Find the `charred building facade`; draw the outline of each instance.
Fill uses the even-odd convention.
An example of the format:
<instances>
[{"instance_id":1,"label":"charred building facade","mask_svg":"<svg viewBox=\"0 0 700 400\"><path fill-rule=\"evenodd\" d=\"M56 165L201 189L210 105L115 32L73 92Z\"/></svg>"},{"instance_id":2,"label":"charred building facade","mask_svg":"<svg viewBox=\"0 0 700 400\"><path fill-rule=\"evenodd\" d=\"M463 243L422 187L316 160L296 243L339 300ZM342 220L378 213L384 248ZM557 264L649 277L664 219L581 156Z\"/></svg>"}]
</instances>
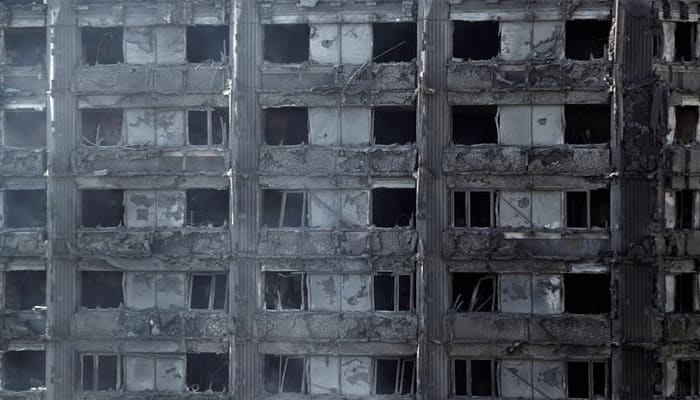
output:
<instances>
[{"instance_id":1,"label":"charred building facade","mask_svg":"<svg viewBox=\"0 0 700 400\"><path fill-rule=\"evenodd\" d=\"M684 399L700 397L700 40L700 1L522 0L7 0L0 3L0 399L239 399L243 400L462 399Z\"/></svg>"}]
</instances>

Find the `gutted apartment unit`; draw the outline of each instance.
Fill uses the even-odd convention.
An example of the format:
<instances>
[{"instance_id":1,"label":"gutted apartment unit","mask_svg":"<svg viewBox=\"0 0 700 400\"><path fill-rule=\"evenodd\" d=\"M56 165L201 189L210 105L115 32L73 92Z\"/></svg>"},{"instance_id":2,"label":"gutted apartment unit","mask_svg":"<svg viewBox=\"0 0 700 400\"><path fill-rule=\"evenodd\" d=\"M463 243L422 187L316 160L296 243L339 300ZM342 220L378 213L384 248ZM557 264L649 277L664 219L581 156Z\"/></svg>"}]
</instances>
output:
<instances>
[{"instance_id":1,"label":"gutted apartment unit","mask_svg":"<svg viewBox=\"0 0 700 400\"><path fill-rule=\"evenodd\" d=\"M700 396L700 355L696 347L700 305L699 253L700 199L697 134L699 123L698 2L536 1L426 0L199 0L195 1L7 0L0 7L0 399L243 399L247 400L434 399L688 399Z\"/></svg>"}]
</instances>

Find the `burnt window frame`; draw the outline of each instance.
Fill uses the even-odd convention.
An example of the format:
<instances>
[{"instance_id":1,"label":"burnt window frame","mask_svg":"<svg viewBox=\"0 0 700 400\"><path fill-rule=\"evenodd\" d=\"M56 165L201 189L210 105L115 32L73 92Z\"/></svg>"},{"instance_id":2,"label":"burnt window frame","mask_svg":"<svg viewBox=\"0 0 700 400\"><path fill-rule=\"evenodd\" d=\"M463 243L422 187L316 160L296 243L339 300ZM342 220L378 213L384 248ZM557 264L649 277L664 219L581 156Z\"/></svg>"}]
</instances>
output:
<instances>
[{"instance_id":1,"label":"burnt window frame","mask_svg":"<svg viewBox=\"0 0 700 400\"><path fill-rule=\"evenodd\" d=\"M24 26L20 27L4 26L4 31L0 37L2 41L1 45L3 50L2 55L3 57L1 61L7 68L20 68L24 69L29 68L46 68L48 57L47 52L49 48L46 37L47 33L46 27L42 26ZM41 59L39 63L29 64L23 63L19 65L10 62L7 55L8 44L7 41L8 36L22 36L20 32L15 31L22 31L22 30L39 32L43 38L41 45L43 46L43 51L41 54Z\"/></svg>"},{"instance_id":2,"label":"burnt window frame","mask_svg":"<svg viewBox=\"0 0 700 400\"><path fill-rule=\"evenodd\" d=\"M563 193L562 215L563 221L563 228L569 230L587 230L606 231L610 229L611 207L612 204L610 200L610 189L606 186L605 188L591 189L564 190ZM593 217L592 212L591 192L599 190L603 190L607 191L608 197L608 209L607 213L608 221L608 225L604 226L596 226L592 224ZM586 222L585 226L570 226L569 209L569 193L586 193Z\"/></svg>"},{"instance_id":3,"label":"burnt window frame","mask_svg":"<svg viewBox=\"0 0 700 400\"><path fill-rule=\"evenodd\" d=\"M500 390L500 380L498 375L500 366L499 365L498 359L485 357L481 358L477 357L464 357L459 356L451 358L450 362L451 370L450 378L451 386L451 395L458 398L494 398L499 396ZM486 361L490 362L491 383L491 392L490 396L480 395L473 394L472 384L473 378L471 373L472 369L471 361ZM458 361L463 361L466 363L465 374L465 383L467 391L467 394L457 394L457 377L456 362Z\"/></svg>"},{"instance_id":4,"label":"burnt window frame","mask_svg":"<svg viewBox=\"0 0 700 400\"><path fill-rule=\"evenodd\" d=\"M228 378L230 371L230 360L228 354L224 352L222 353L210 351L206 351L202 352L198 351L189 351L185 353L184 384L186 392L192 391L202 393L210 393L217 394L230 393L231 391L230 383ZM211 375L208 388L202 389L201 387L195 391L191 389L195 386L194 384L190 385L189 382L190 377L188 371L189 371L190 363L193 363L193 358L200 358L200 360L209 357L219 358L219 361L224 363L218 368L211 371L206 371L206 373ZM216 390L212 389L214 379L217 375L223 373L225 368L226 373L224 383L222 390Z\"/></svg>"},{"instance_id":5,"label":"burnt window frame","mask_svg":"<svg viewBox=\"0 0 700 400\"><path fill-rule=\"evenodd\" d=\"M564 104L564 109L562 115L564 119L562 128L563 132L563 144L570 146L609 146L613 138L614 129L611 124L612 111L610 103L606 101L606 103L575 104L571 103ZM569 120L573 118L566 118L566 115L575 111L583 112L587 109L592 110L599 109L598 111L602 110L607 107L608 113L608 129L606 133L608 137L607 141L597 142L599 141L592 141L585 143L573 143L571 132L573 128L570 127ZM580 111L579 109L584 109Z\"/></svg>"},{"instance_id":6,"label":"burnt window frame","mask_svg":"<svg viewBox=\"0 0 700 400\"><path fill-rule=\"evenodd\" d=\"M229 292L228 275L224 272L217 273L213 272L211 273L193 273L188 275L187 302L187 306L188 310L198 312L224 312L228 311L228 300ZM193 308L192 303L195 277L210 277L209 288L209 300L206 308ZM220 279L224 279L224 294L223 292L224 303L221 308L215 308L216 299L217 297L216 284Z\"/></svg>"},{"instance_id":7,"label":"burnt window frame","mask_svg":"<svg viewBox=\"0 0 700 400\"><path fill-rule=\"evenodd\" d=\"M671 106L673 114L673 123L674 121L672 143L673 144L684 146L692 146L698 142L700 129L700 105L686 104L677 104L672 106ZM695 125L694 129L692 130L694 134L693 138L689 142L682 141L678 131L683 128L681 123L679 127L679 114L684 112L694 113ZM693 109L691 110L681 111L684 109Z\"/></svg>"},{"instance_id":8,"label":"burnt window frame","mask_svg":"<svg viewBox=\"0 0 700 400\"><path fill-rule=\"evenodd\" d=\"M371 62L375 64L408 63L415 62L419 56L418 51L418 43L417 28L414 22L398 21L380 21L371 23L372 27L371 48L372 52L371 57ZM405 33L414 34L413 38L398 42L390 47L386 48L381 52L375 55L375 49L376 35L382 36L382 29L389 28L388 25L402 25L399 36L404 37L400 34ZM413 48L405 51L412 53L412 58L407 61L404 57L391 53L398 49L404 51L403 46L413 46ZM402 59L396 61L397 57ZM379 26L380 33L377 32ZM407 32L402 31L407 30Z\"/></svg>"},{"instance_id":9,"label":"burnt window frame","mask_svg":"<svg viewBox=\"0 0 700 400\"><path fill-rule=\"evenodd\" d=\"M415 228L418 215L418 208L417 206L418 194L416 186L377 186L371 188L369 192L369 225L377 229L411 229ZM410 215L402 214L397 214L393 226L385 226L385 224L379 225L375 219L375 204L377 193L383 192L396 191L407 192L412 191L413 206ZM408 217L408 223L404 225L400 224L399 223L402 217Z\"/></svg>"},{"instance_id":10,"label":"burnt window frame","mask_svg":"<svg viewBox=\"0 0 700 400\"><path fill-rule=\"evenodd\" d=\"M700 313L700 274L695 272L685 272L681 273L666 274L665 280L673 279L674 288L672 304L665 307L668 310L672 306L672 311L665 311L668 314L696 314ZM683 305L682 296L683 296L682 292L685 286L680 282L685 279L689 279L691 281L689 284L691 291L689 295L690 299L690 303L689 307ZM670 300L667 293L666 295L666 301ZM665 290L668 291L668 285L664 285L666 286Z\"/></svg>"},{"instance_id":11,"label":"burnt window frame","mask_svg":"<svg viewBox=\"0 0 700 400\"><path fill-rule=\"evenodd\" d=\"M697 60L700 55L697 51L697 35L699 27L696 21L684 20L686 21L674 21L674 29L673 34L674 38L673 59L673 63L693 62ZM689 28L689 40L690 60L687 60L679 56L678 48L679 24L687 24Z\"/></svg>"},{"instance_id":12,"label":"burnt window frame","mask_svg":"<svg viewBox=\"0 0 700 400\"><path fill-rule=\"evenodd\" d=\"M309 374L308 370L309 366L309 358L304 355L280 354L263 354L263 358L270 357L274 357L279 359L278 370L278 378L277 391L273 393L267 391L266 388L267 384L265 375L263 376L264 388L264 392L272 394L283 394L287 393L308 394L309 380ZM303 362L301 388L300 392L292 391L285 391L285 384L286 372L288 368L289 360L300 360ZM263 370L265 363L265 359L263 362Z\"/></svg>"},{"instance_id":13,"label":"burnt window frame","mask_svg":"<svg viewBox=\"0 0 700 400\"><path fill-rule=\"evenodd\" d=\"M80 54L81 65L94 66L102 66L111 65L126 64L125 59L126 54L125 31L125 27L121 25L116 26L83 26L79 28ZM99 63L99 57L100 43L98 40L97 45L94 63L90 63L86 51L86 44L84 41L85 32L91 30L105 30L120 31L121 41L121 60L111 63ZM103 32L102 35L103 36L111 32Z\"/></svg>"},{"instance_id":14,"label":"burnt window frame","mask_svg":"<svg viewBox=\"0 0 700 400\"><path fill-rule=\"evenodd\" d=\"M309 214L309 206L310 200L309 192L304 189L285 189L265 188L267 189L262 189L260 199L260 221L259 226L263 229L304 229L310 227ZM279 192L282 196L279 206L279 215L277 224L274 226L267 226L264 222L266 218L264 216L265 212L264 201L265 192L271 193L274 192ZM302 194L302 209L300 219L300 225L290 226L285 226L285 219L287 198L289 194L293 195Z\"/></svg>"},{"instance_id":15,"label":"burnt window frame","mask_svg":"<svg viewBox=\"0 0 700 400\"><path fill-rule=\"evenodd\" d=\"M80 378L78 386L80 392L117 392L122 390L124 385L123 372L123 362L121 354L100 352L82 352L78 354L78 359L80 367ZM115 357L117 362L115 382L117 383L113 389L99 389L99 378L100 374L99 367L99 359L102 357ZM92 367L92 388L85 388L85 374L86 362L85 357L92 357L93 366Z\"/></svg>"},{"instance_id":16,"label":"burnt window frame","mask_svg":"<svg viewBox=\"0 0 700 400\"><path fill-rule=\"evenodd\" d=\"M46 365L47 350L44 348L34 348L18 349L7 349L0 353L2 360L3 369L0 371L2 380L2 384L0 388L3 392L20 393L32 391L34 393L42 393L46 392L48 379L47 378L48 371ZM39 354L32 355L32 357L38 357L43 361L42 364L43 367L40 386L34 386L30 384L25 388L14 388L21 385L16 382L8 378L8 371L12 371L13 369L9 367L9 363L7 357L9 353L41 353ZM29 370L25 364L21 370L26 374L25 370ZM29 354L25 354L23 358L25 361ZM37 360L32 359L26 362L31 363ZM34 378L34 375L29 377L29 379Z\"/></svg>"},{"instance_id":17,"label":"burnt window frame","mask_svg":"<svg viewBox=\"0 0 700 400\"><path fill-rule=\"evenodd\" d=\"M14 149L27 149L34 150L47 148L48 130L46 126L46 121L48 109L43 107L39 107L35 108L17 108L0 110L0 119L2 124L1 131L2 138L0 138L3 148ZM8 120L7 115L14 113L39 113L43 114L44 127L43 132L43 145L20 146L7 144L8 140Z\"/></svg>"},{"instance_id":18,"label":"burnt window frame","mask_svg":"<svg viewBox=\"0 0 700 400\"><path fill-rule=\"evenodd\" d=\"M225 147L228 143L228 135L230 123L228 116L224 123L221 132L222 136L221 139L221 143L214 143L214 115L219 110L226 110L226 115L229 116L229 111L228 107L210 107L208 108L187 108L185 111L185 117L186 121L185 126L185 141L187 146L201 148L214 147L218 148ZM206 112L207 128L207 144L192 144L190 138L190 112Z\"/></svg>"},{"instance_id":19,"label":"burnt window frame","mask_svg":"<svg viewBox=\"0 0 700 400\"><path fill-rule=\"evenodd\" d=\"M416 393L417 371L416 358L412 356L406 357L399 356L395 357L389 356L372 357L372 376L371 395L387 396L413 395ZM397 361L397 368L393 393L378 393L377 386L379 382L378 377L378 365L379 361ZM406 363L412 363L410 389L406 392L404 389L404 379L406 372Z\"/></svg>"},{"instance_id":20,"label":"burnt window frame","mask_svg":"<svg viewBox=\"0 0 700 400\"><path fill-rule=\"evenodd\" d=\"M501 105L485 104L451 104L449 108L450 116L450 128L449 146L465 146L469 147L476 146L501 146L500 121ZM478 141L475 143L469 144L457 143L456 136L456 132L460 131L456 126L456 119L463 118L462 116L475 115L486 115L487 110L490 118L490 113L495 110L493 117L493 128L488 130L495 132L495 141Z\"/></svg>"},{"instance_id":21,"label":"burnt window frame","mask_svg":"<svg viewBox=\"0 0 700 400\"><path fill-rule=\"evenodd\" d=\"M261 288L261 307L264 311L273 312L301 312L308 311L309 307L309 276L308 272L287 270L283 271L273 270L275 271L262 271L261 276L262 283ZM281 275L285 274L290 275L300 275L300 286L299 290L300 296L300 308L283 308L282 301L276 301L274 304L274 308L270 308L266 300L267 288L270 283L266 274L276 274Z\"/></svg>"},{"instance_id":22,"label":"burnt window frame","mask_svg":"<svg viewBox=\"0 0 700 400\"><path fill-rule=\"evenodd\" d=\"M80 145L83 146L99 148L113 148L123 146L125 145L126 124L126 113L124 108L106 107L108 108L83 108L79 109L80 140ZM119 135L119 139L115 145L103 145L91 142L85 135L84 129L84 112L92 112L107 111L109 110L116 110L121 113L121 125Z\"/></svg>"},{"instance_id":23,"label":"burnt window frame","mask_svg":"<svg viewBox=\"0 0 700 400\"><path fill-rule=\"evenodd\" d=\"M390 271L377 271L371 275L372 285L371 311L384 313L393 312L408 312L410 313L415 311L416 294L415 277L414 273ZM377 309L375 298L376 293L375 286L375 280L378 275L390 275L393 279L393 310L389 310ZM408 309L402 309L401 306L400 296L401 292L401 277L405 277L409 277L410 292L409 305Z\"/></svg>"},{"instance_id":24,"label":"burnt window frame","mask_svg":"<svg viewBox=\"0 0 700 400\"><path fill-rule=\"evenodd\" d=\"M500 274L489 272L477 272L455 271L451 271L449 278L449 297L450 311L456 313L487 313L500 312L500 307L499 296L501 283ZM472 291L472 295L469 301L469 306L463 311L456 305L465 301L459 298L454 298L454 283L456 274L465 274L484 275L477 280ZM481 284L489 279L492 283L491 308L482 311L482 307L474 307L479 305L475 302L478 298L479 289ZM482 302L482 306L486 304Z\"/></svg>"},{"instance_id":25,"label":"burnt window frame","mask_svg":"<svg viewBox=\"0 0 700 400\"><path fill-rule=\"evenodd\" d=\"M610 399L611 391L611 367L608 359L582 359L568 358L564 360L563 378L566 388L566 399L579 400L594 399L595 385L595 370L593 364L600 363L604 364L605 372L604 393L605 391L604 399ZM568 392L571 388L569 376L569 363L588 363L588 379L587 383L588 387L588 397L571 397Z\"/></svg>"},{"instance_id":26,"label":"burnt window frame","mask_svg":"<svg viewBox=\"0 0 700 400\"><path fill-rule=\"evenodd\" d=\"M496 227L497 223L497 215L498 193L494 190L484 190L462 189L454 189L450 192L452 193L451 198L450 219L451 227L457 229L492 229ZM489 209L490 219L490 223L488 227L478 226L473 226L471 219L471 192L480 193L489 193L490 197L490 205ZM465 226L456 225L456 215L455 211L457 206L455 196L459 193L464 193L465 199Z\"/></svg>"},{"instance_id":27,"label":"burnt window frame","mask_svg":"<svg viewBox=\"0 0 700 400\"><path fill-rule=\"evenodd\" d=\"M676 397L672 398L687 399L696 399L700 394L700 378L698 373L700 370L700 359L694 358L681 358L673 360L676 366L676 379L674 383ZM686 368L680 366L685 363L690 364L690 370L689 374L691 378L690 386L686 388L684 384L681 383L682 375L682 370ZM686 394L683 388L685 388L690 392L690 394ZM695 372L695 376L693 376L693 372Z\"/></svg>"}]
</instances>

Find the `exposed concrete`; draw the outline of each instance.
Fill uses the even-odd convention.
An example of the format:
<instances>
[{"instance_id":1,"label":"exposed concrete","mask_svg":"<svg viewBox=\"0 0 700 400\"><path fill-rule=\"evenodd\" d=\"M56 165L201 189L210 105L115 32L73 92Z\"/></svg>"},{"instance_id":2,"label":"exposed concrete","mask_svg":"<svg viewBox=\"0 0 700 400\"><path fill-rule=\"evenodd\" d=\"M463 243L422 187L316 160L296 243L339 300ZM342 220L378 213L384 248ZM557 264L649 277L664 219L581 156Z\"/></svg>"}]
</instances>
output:
<instances>
[{"instance_id":1,"label":"exposed concrete","mask_svg":"<svg viewBox=\"0 0 700 400\"><path fill-rule=\"evenodd\" d=\"M220 313L200 313L192 311L167 311L152 309L140 311L120 310L88 310L82 309L73 317L72 326L75 337L82 339L100 339L106 337L117 339L124 339L138 337L145 339L169 338L182 340L186 338L201 339L220 339L234 330L233 322Z\"/></svg>"}]
</instances>

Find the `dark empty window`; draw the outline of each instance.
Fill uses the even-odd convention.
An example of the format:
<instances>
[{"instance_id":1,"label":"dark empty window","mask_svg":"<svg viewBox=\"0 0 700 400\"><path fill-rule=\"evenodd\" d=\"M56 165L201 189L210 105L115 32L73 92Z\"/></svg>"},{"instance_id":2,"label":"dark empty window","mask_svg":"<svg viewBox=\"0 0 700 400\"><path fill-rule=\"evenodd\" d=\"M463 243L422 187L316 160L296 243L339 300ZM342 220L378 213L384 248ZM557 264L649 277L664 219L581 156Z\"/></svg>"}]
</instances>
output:
<instances>
[{"instance_id":1,"label":"dark empty window","mask_svg":"<svg viewBox=\"0 0 700 400\"><path fill-rule=\"evenodd\" d=\"M119 376L121 369L119 356L115 355L93 354L83 354L81 357L81 375L82 389L88 391L110 391L118 389Z\"/></svg>"},{"instance_id":2,"label":"dark empty window","mask_svg":"<svg viewBox=\"0 0 700 400\"><path fill-rule=\"evenodd\" d=\"M263 57L265 61L276 63L299 63L308 61L309 57L309 42L310 30L308 25L304 24L270 24L264 26L264 42Z\"/></svg>"},{"instance_id":3,"label":"dark empty window","mask_svg":"<svg viewBox=\"0 0 700 400\"><path fill-rule=\"evenodd\" d=\"M229 360L227 354L207 353L188 353L186 357L187 368L186 375L186 384L190 391L203 392L211 391L212 392L223 392L227 391L229 379Z\"/></svg>"},{"instance_id":4,"label":"dark empty window","mask_svg":"<svg viewBox=\"0 0 700 400\"><path fill-rule=\"evenodd\" d=\"M123 62L123 27L100 28L92 27L85 27L81 29L82 38L83 58L86 63L90 65L103 64L114 64Z\"/></svg>"},{"instance_id":5,"label":"dark empty window","mask_svg":"<svg viewBox=\"0 0 700 400\"><path fill-rule=\"evenodd\" d=\"M306 108L298 107L284 107L282 108L270 108L264 110L265 143L269 145L293 145L306 144L308 139L308 113Z\"/></svg>"},{"instance_id":6,"label":"dark empty window","mask_svg":"<svg viewBox=\"0 0 700 400\"><path fill-rule=\"evenodd\" d=\"M415 391L415 362L413 359L401 358L380 358L375 360L375 377L374 394L398 394L402 395L413 394Z\"/></svg>"},{"instance_id":7,"label":"dark empty window","mask_svg":"<svg viewBox=\"0 0 700 400\"><path fill-rule=\"evenodd\" d=\"M453 194L453 223L455 227L492 227L494 223L494 196L493 192L487 191L455 191Z\"/></svg>"},{"instance_id":8,"label":"dark empty window","mask_svg":"<svg viewBox=\"0 0 700 400\"><path fill-rule=\"evenodd\" d=\"M373 38L372 46L373 52L372 56L374 62L382 63L393 62L404 62L411 61L416 58L417 50L417 32L415 23L380 23L378 24L373 24Z\"/></svg>"},{"instance_id":9,"label":"dark empty window","mask_svg":"<svg viewBox=\"0 0 700 400\"><path fill-rule=\"evenodd\" d=\"M610 106L606 104L594 105L565 105L565 119L566 123L565 130L565 142L568 144L590 144L605 143L610 140Z\"/></svg>"},{"instance_id":10,"label":"dark empty window","mask_svg":"<svg viewBox=\"0 0 700 400\"><path fill-rule=\"evenodd\" d=\"M227 276L223 274L218 274L214 275L195 275L191 276L190 309L221 310L225 309L226 300Z\"/></svg>"},{"instance_id":11,"label":"dark empty window","mask_svg":"<svg viewBox=\"0 0 700 400\"><path fill-rule=\"evenodd\" d=\"M5 122L3 140L4 145L9 147L32 148L40 148L46 146L46 115L45 111L5 111Z\"/></svg>"},{"instance_id":12,"label":"dark empty window","mask_svg":"<svg viewBox=\"0 0 700 400\"><path fill-rule=\"evenodd\" d=\"M27 391L45 387L45 351L22 350L24 351L9 351L4 353L3 360L3 372L2 389L9 391Z\"/></svg>"},{"instance_id":13,"label":"dark empty window","mask_svg":"<svg viewBox=\"0 0 700 400\"><path fill-rule=\"evenodd\" d=\"M95 146L114 146L120 143L122 134L123 112L121 109L86 109L81 111L82 125L82 136L84 143Z\"/></svg>"},{"instance_id":14,"label":"dark empty window","mask_svg":"<svg viewBox=\"0 0 700 400\"><path fill-rule=\"evenodd\" d=\"M695 207L694 204L694 190L683 190L675 192L675 209L676 227L683 229L693 229L694 225L693 216Z\"/></svg>"},{"instance_id":15,"label":"dark empty window","mask_svg":"<svg viewBox=\"0 0 700 400\"><path fill-rule=\"evenodd\" d=\"M305 274L297 272L276 271L272 272L264 272L264 308L268 310L302 310L306 309L306 294L307 292Z\"/></svg>"},{"instance_id":16,"label":"dark empty window","mask_svg":"<svg viewBox=\"0 0 700 400\"><path fill-rule=\"evenodd\" d=\"M222 26L203 25L199 26L187 26L187 61L191 63L216 62L225 62L228 51L229 31L228 26Z\"/></svg>"},{"instance_id":17,"label":"dark empty window","mask_svg":"<svg viewBox=\"0 0 700 400\"><path fill-rule=\"evenodd\" d=\"M116 227L122 225L124 211L123 200L123 190L95 190L91 189L82 191L82 226L90 228L103 227Z\"/></svg>"},{"instance_id":18,"label":"dark empty window","mask_svg":"<svg viewBox=\"0 0 700 400\"><path fill-rule=\"evenodd\" d=\"M41 307L46 305L46 271L22 270L24 271L10 271L5 274L5 308L12 310L31 310L35 307Z\"/></svg>"},{"instance_id":19,"label":"dark empty window","mask_svg":"<svg viewBox=\"0 0 700 400\"><path fill-rule=\"evenodd\" d=\"M599 189L590 191L574 191L566 192L566 226L570 228L589 228L593 227L600 228L605 228L609 227L610 209L609 189Z\"/></svg>"},{"instance_id":20,"label":"dark empty window","mask_svg":"<svg viewBox=\"0 0 700 400\"><path fill-rule=\"evenodd\" d=\"M416 115L415 108L401 107L398 106L394 107L387 106L385 107L376 107L373 111L373 125L374 143L379 145L402 144L407 144L415 142L416 136Z\"/></svg>"},{"instance_id":21,"label":"dark empty window","mask_svg":"<svg viewBox=\"0 0 700 400\"><path fill-rule=\"evenodd\" d=\"M225 225L229 217L229 194L228 190L209 189L190 189L186 191L186 207L187 211L186 220L187 226L221 226Z\"/></svg>"},{"instance_id":22,"label":"dark empty window","mask_svg":"<svg viewBox=\"0 0 700 400\"><path fill-rule=\"evenodd\" d=\"M394 274L388 273L378 273L373 276L374 302L374 310L383 311L409 311L413 309L413 279L412 275L406 274Z\"/></svg>"},{"instance_id":23,"label":"dark empty window","mask_svg":"<svg viewBox=\"0 0 700 400\"><path fill-rule=\"evenodd\" d=\"M452 310L460 312L489 312L497 310L496 283L496 275L484 273L463 273L459 272L452 274Z\"/></svg>"},{"instance_id":24,"label":"dark empty window","mask_svg":"<svg viewBox=\"0 0 700 400\"><path fill-rule=\"evenodd\" d=\"M212 110L192 110L188 111L188 139L190 145L219 145L223 144L223 138L228 134L228 109L224 108L216 108Z\"/></svg>"},{"instance_id":25,"label":"dark empty window","mask_svg":"<svg viewBox=\"0 0 700 400\"><path fill-rule=\"evenodd\" d=\"M692 144L696 142L699 115L698 106L675 106L675 118L676 122L675 131L675 139L677 143L686 144Z\"/></svg>"},{"instance_id":26,"label":"dark empty window","mask_svg":"<svg viewBox=\"0 0 700 400\"><path fill-rule=\"evenodd\" d=\"M452 106L452 140L453 144L462 145L468 145L497 143L498 139L496 119L497 111L497 106L480 105L475 106Z\"/></svg>"},{"instance_id":27,"label":"dark empty window","mask_svg":"<svg viewBox=\"0 0 700 400\"><path fill-rule=\"evenodd\" d=\"M12 28L5 30L5 57L7 65L12 66L34 66L44 64L46 53L46 33L45 28Z\"/></svg>"},{"instance_id":28,"label":"dark empty window","mask_svg":"<svg viewBox=\"0 0 700 400\"><path fill-rule=\"evenodd\" d=\"M566 41L565 50L567 59L582 60L599 59L605 57L608 44L611 25L610 20L571 20L566 22Z\"/></svg>"},{"instance_id":29,"label":"dark empty window","mask_svg":"<svg viewBox=\"0 0 700 400\"><path fill-rule=\"evenodd\" d=\"M675 33L675 56L674 61L691 61L695 59L696 27L696 22L676 22Z\"/></svg>"},{"instance_id":30,"label":"dark empty window","mask_svg":"<svg viewBox=\"0 0 700 400\"><path fill-rule=\"evenodd\" d=\"M479 21L475 22L457 21L453 21L453 57L468 60L487 60L497 57L500 51L500 42L499 23L495 21Z\"/></svg>"},{"instance_id":31,"label":"dark empty window","mask_svg":"<svg viewBox=\"0 0 700 400\"><path fill-rule=\"evenodd\" d=\"M46 224L46 209L47 205L46 192L43 190L8 190L4 192L5 194L5 204L4 208L5 216L5 225L10 228L29 228L44 227Z\"/></svg>"},{"instance_id":32,"label":"dark empty window","mask_svg":"<svg viewBox=\"0 0 700 400\"><path fill-rule=\"evenodd\" d=\"M372 224L378 227L404 227L413 225L416 208L416 193L415 189L398 189L383 188L372 190L372 201L371 205L372 209Z\"/></svg>"},{"instance_id":33,"label":"dark empty window","mask_svg":"<svg viewBox=\"0 0 700 400\"><path fill-rule=\"evenodd\" d=\"M496 380L497 362L493 360L463 359L455 359L453 363L453 394L459 396L487 396L485 397L497 396L497 387Z\"/></svg>"},{"instance_id":34,"label":"dark empty window","mask_svg":"<svg viewBox=\"0 0 700 400\"><path fill-rule=\"evenodd\" d=\"M264 357L264 383L265 391L272 394L285 393L307 393L307 377L305 372L306 366L304 357L296 356L274 355L265 354Z\"/></svg>"},{"instance_id":35,"label":"dark empty window","mask_svg":"<svg viewBox=\"0 0 700 400\"><path fill-rule=\"evenodd\" d=\"M112 271L83 271L81 274L81 306L92 309L101 308L119 308L123 302L123 291L122 287L123 273Z\"/></svg>"},{"instance_id":36,"label":"dark empty window","mask_svg":"<svg viewBox=\"0 0 700 400\"><path fill-rule=\"evenodd\" d=\"M685 398L693 396L693 398L700 395L700 360L677 360L677 369L676 394L680 398Z\"/></svg>"},{"instance_id":37,"label":"dark empty window","mask_svg":"<svg viewBox=\"0 0 700 400\"><path fill-rule=\"evenodd\" d=\"M674 311L678 313L690 313L700 311L700 297L698 291L698 284L697 275L692 272L674 275L675 285L673 296L674 306Z\"/></svg>"},{"instance_id":38,"label":"dark empty window","mask_svg":"<svg viewBox=\"0 0 700 400\"><path fill-rule=\"evenodd\" d=\"M279 190L268 189L262 191L262 225L269 228L286 227L302 227L307 226L308 222L307 209L307 194L301 191Z\"/></svg>"},{"instance_id":39,"label":"dark empty window","mask_svg":"<svg viewBox=\"0 0 700 400\"><path fill-rule=\"evenodd\" d=\"M587 399L608 398L608 376L607 363L603 361L571 361L567 363L567 378L568 398L583 398Z\"/></svg>"},{"instance_id":40,"label":"dark empty window","mask_svg":"<svg viewBox=\"0 0 700 400\"><path fill-rule=\"evenodd\" d=\"M610 275L606 274L564 274L564 309L566 313L581 314L600 314L609 313L611 309Z\"/></svg>"}]
</instances>

